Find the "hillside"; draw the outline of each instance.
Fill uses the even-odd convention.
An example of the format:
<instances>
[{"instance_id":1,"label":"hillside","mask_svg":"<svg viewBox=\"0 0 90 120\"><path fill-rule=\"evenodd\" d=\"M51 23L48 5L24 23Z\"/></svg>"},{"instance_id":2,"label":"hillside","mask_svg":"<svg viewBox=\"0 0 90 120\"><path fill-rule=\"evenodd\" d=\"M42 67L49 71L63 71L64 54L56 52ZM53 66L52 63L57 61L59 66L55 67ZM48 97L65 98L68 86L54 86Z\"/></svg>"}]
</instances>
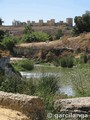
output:
<instances>
[{"instance_id":1,"label":"hillside","mask_svg":"<svg viewBox=\"0 0 90 120\"><path fill-rule=\"evenodd\" d=\"M60 25L62 26L32 26L32 29L34 29L34 31L42 31L47 33L53 36L54 34L55 36L56 31L57 33L58 28L62 29L63 33L66 34L70 33L70 32L69 28L67 31L67 26L66 26ZM6 30L10 32L12 34L18 36L22 35L25 27L23 26L0 26L0 30L2 30L6 31Z\"/></svg>"},{"instance_id":2,"label":"hillside","mask_svg":"<svg viewBox=\"0 0 90 120\"><path fill-rule=\"evenodd\" d=\"M30 48L34 48L41 49L42 47L42 49L46 48L50 49L55 48L70 48L74 50L75 51L83 51L90 52L90 33L85 34L84 32L83 34L82 34L79 36L75 37L71 37L65 36L61 37L61 39L59 40L47 42L32 43L26 43L15 46L18 48L22 47L20 48L27 48L25 47Z\"/></svg>"}]
</instances>

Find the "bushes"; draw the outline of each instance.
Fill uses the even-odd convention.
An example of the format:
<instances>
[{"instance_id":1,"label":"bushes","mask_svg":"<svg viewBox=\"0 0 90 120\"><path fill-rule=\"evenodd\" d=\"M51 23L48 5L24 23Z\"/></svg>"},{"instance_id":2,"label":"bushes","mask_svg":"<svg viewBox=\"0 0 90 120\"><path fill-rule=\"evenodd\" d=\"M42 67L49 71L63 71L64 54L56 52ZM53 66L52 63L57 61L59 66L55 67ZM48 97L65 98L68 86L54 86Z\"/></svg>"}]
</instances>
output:
<instances>
[{"instance_id":1,"label":"bushes","mask_svg":"<svg viewBox=\"0 0 90 120\"><path fill-rule=\"evenodd\" d=\"M80 58L80 62L83 63L87 63L88 60L88 56L85 54L81 54Z\"/></svg>"},{"instance_id":2,"label":"bushes","mask_svg":"<svg viewBox=\"0 0 90 120\"><path fill-rule=\"evenodd\" d=\"M40 31L38 32L33 32L29 34L24 34L22 38L22 42L44 42L50 39L51 39L50 35L49 35L46 33Z\"/></svg>"},{"instance_id":3,"label":"bushes","mask_svg":"<svg viewBox=\"0 0 90 120\"><path fill-rule=\"evenodd\" d=\"M19 80L17 76L17 79L13 77L7 77L6 79L6 76L2 82L1 87L0 85L0 90L7 92L18 93L18 92L21 93L22 91L22 86L23 88L22 84L23 85L21 80L20 79Z\"/></svg>"},{"instance_id":4,"label":"bushes","mask_svg":"<svg viewBox=\"0 0 90 120\"><path fill-rule=\"evenodd\" d=\"M19 61L13 64L13 66L17 69L15 70L24 71L26 70L27 71L34 69L34 62L31 60L22 60L20 61Z\"/></svg>"},{"instance_id":5,"label":"bushes","mask_svg":"<svg viewBox=\"0 0 90 120\"><path fill-rule=\"evenodd\" d=\"M76 97L83 97L90 96L90 64L83 64L79 65L78 67L76 67L74 71L71 71L69 75L71 80L72 80L73 86L75 90Z\"/></svg>"},{"instance_id":6,"label":"bushes","mask_svg":"<svg viewBox=\"0 0 90 120\"><path fill-rule=\"evenodd\" d=\"M90 58L90 56L84 53L83 52L80 56L80 58L76 58L76 64L84 64L89 62Z\"/></svg>"},{"instance_id":7,"label":"bushes","mask_svg":"<svg viewBox=\"0 0 90 120\"><path fill-rule=\"evenodd\" d=\"M63 36L62 30L60 29L58 29L55 35L55 39L60 39L61 36Z\"/></svg>"},{"instance_id":8,"label":"bushes","mask_svg":"<svg viewBox=\"0 0 90 120\"><path fill-rule=\"evenodd\" d=\"M5 47L5 48L11 52L13 52L13 48L17 42L17 40L13 37L5 37L2 42L2 43Z\"/></svg>"},{"instance_id":9,"label":"bushes","mask_svg":"<svg viewBox=\"0 0 90 120\"><path fill-rule=\"evenodd\" d=\"M68 56L61 58L60 62L61 66L62 67L66 67L70 68L73 67L74 63L74 60L72 56Z\"/></svg>"},{"instance_id":10,"label":"bushes","mask_svg":"<svg viewBox=\"0 0 90 120\"><path fill-rule=\"evenodd\" d=\"M59 87L58 82L58 80L55 76L51 75L50 75L46 77L43 75L43 76L38 82L36 91L36 95L37 95L42 98L45 105L46 110L53 110L54 108L53 109L54 105L53 107L54 100L54 97L56 93L56 91L57 91Z\"/></svg>"}]
</instances>

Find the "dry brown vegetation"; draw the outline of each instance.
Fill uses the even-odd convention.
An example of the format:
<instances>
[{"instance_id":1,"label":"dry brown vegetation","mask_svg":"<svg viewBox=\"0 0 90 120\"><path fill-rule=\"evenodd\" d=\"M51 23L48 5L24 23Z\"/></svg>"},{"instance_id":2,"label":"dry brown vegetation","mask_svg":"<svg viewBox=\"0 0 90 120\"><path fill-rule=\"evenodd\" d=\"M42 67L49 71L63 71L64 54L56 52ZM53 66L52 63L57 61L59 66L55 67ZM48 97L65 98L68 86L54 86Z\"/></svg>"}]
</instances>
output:
<instances>
[{"instance_id":1,"label":"dry brown vegetation","mask_svg":"<svg viewBox=\"0 0 90 120\"><path fill-rule=\"evenodd\" d=\"M61 48L67 47L65 48L71 48L75 51L79 51L77 52L82 51L90 52L90 33L85 34L85 33L82 34L76 37L72 37L66 36L61 37L61 39L59 40L47 42L42 42L38 43L34 42L36 43L24 43L17 46L18 47L27 47L31 48L34 47L38 49L45 48L50 48L48 49L54 48L58 48L56 47Z\"/></svg>"}]
</instances>

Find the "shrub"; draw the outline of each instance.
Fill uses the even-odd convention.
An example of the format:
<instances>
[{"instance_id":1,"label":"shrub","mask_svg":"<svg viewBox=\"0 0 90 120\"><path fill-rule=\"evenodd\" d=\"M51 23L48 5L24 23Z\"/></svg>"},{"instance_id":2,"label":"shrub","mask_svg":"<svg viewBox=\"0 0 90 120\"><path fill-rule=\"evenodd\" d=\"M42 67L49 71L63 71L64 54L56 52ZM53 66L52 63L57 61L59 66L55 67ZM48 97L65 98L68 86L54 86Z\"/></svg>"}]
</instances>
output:
<instances>
[{"instance_id":1,"label":"shrub","mask_svg":"<svg viewBox=\"0 0 90 120\"><path fill-rule=\"evenodd\" d=\"M40 32L33 32L29 34L24 34L22 38L22 42L44 42L48 40L51 40L50 34L49 36L47 33L39 31Z\"/></svg>"},{"instance_id":2,"label":"shrub","mask_svg":"<svg viewBox=\"0 0 90 120\"><path fill-rule=\"evenodd\" d=\"M4 37L5 33L3 30L0 30L0 43Z\"/></svg>"},{"instance_id":3,"label":"shrub","mask_svg":"<svg viewBox=\"0 0 90 120\"><path fill-rule=\"evenodd\" d=\"M19 79L17 75L17 78L11 77L5 77L0 86L0 90L7 92L18 93L18 92L21 93L22 91L22 86L23 88L22 84L23 86L22 82L23 81Z\"/></svg>"},{"instance_id":4,"label":"shrub","mask_svg":"<svg viewBox=\"0 0 90 120\"><path fill-rule=\"evenodd\" d=\"M6 48L6 47L1 41L0 44L0 48L1 50L5 50Z\"/></svg>"},{"instance_id":5,"label":"shrub","mask_svg":"<svg viewBox=\"0 0 90 120\"><path fill-rule=\"evenodd\" d=\"M74 60L72 56L68 56L61 58L60 62L61 66L62 67L66 67L70 68L73 67L74 63Z\"/></svg>"},{"instance_id":6,"label":"shrub","mask_svg":"<svg viewBox=\"0 0 90 120\"><path fill-rule=\"evenodd\" d=\"M34 69L34 62L31 60L23 60L19 61L13 64L13 65L17 70L21 71L28 70L26 71Z\"/></svg>"},{"instance_id":7,"label":"shrub","mask_svg":"<svg viewBox=\"0 0 90 120\"><path fill-rule=\"evenodd\" d=\"M46 110L53 110L54 108L53 109L54 105L53 107L54 100L54 97L56 93L57 89L58 91L59 86L58 85L58 81L56 77L52 75L46 77L46 76L43 75L45 74L42 74L43 76L38 82L37 86L36 95L40 96L41 98L42 96L43 102L44 100Z\"/></svg>"},{"instance_id":8,"label":"shrub","mask_svg":"<svg viewBox=\"0 0 90 120\"><path fill-rule=\"evenodd\" d=\"M27 79L24 78L23 81L23 89L22 90L23 94L31 95L35 95L36 91L36 85L37 87L36 83L33 78Z\"/></svg>"},{"instance_id":9,"label":"shrub","mask_svg":"<svg viewBox=\"0 0 90 120\"><path fill-rule=\"evenodd\" d=\"M24 34L27 34L28 35L34 31L35 30L33 30L31 25L26 25L28 26L25 26L24 30Z\"/></svg>"},{"instance_id":10,"label":"shrub","mask_svg":"<svg viewBox=\"0 0 90 120\"><path fill-rule=\"evenodd\" d=\"M13 48L17 42L17 39L13 37L5 37L2 42L2 43L5 47L5 48L11 52L13 52Z\"/></svg>"},{"instance_id":11,"label":"shrub","mask_svg":"<svg viewBox=\"0 0 90 120\"><path fill-rule=\"evenodd\" d=\"M81 54L80 58L80 62L83 63L87 63L88 59L87 55L85 54Z\"/></svg>"},{"instance_id":12,"label":"shrub","mask_svg":"<svg viewBox=\"0 0 90 120\"><path fill-rule=\"evenodd\" d=\"M58 29L55 35L55 39L60 39L60 38L63 34L61 29Z\"/></svg>"},{"instance_id":13,"label":"shrub","mask_svg":"<svg viewBox=\"0 0 90 120\"><path fill-rule=\"evenodd\" d=\"M83 64L79 65L78 67L76 67L74 71L72 70L69 74L69 75L71 78L70 79L72 80L73 86L75 90L75 93L76 97L83 97L90 96L90 64Z\"/></svg>"},{"instance_id":14,"label":"shrub","mask_svg":"<svg viewBox=\"0 0 90 120\"><path fill-rule=\"evenodd\" d=\"M49 35L46 33L39 31L40 32L35 32L31 33L33 34L33 37L34 35L36 40L35 41L39 42L43 41L42 42L49 40Z\"/></svg>"}]
</instances>

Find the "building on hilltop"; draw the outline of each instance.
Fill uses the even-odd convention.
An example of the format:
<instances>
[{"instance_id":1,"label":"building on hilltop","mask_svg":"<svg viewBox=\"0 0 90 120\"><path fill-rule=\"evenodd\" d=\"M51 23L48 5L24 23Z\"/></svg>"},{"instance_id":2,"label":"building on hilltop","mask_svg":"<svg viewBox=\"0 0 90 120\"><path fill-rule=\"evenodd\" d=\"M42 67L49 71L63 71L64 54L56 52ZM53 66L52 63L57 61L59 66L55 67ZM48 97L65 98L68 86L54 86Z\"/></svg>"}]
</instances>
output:
<instances>
[{"instance_id":1,"label":"building on hilltop","mask_svg":"<svg viewBox=\"0 0 90 120\"><path fill-rule=\"evenodd\" d=\"M66 21L67 25L71 26L72 28L73 24L73 18L66 18Z\"/></svg>"},{"instance_id":2,"label":"building on hilltop","mask_svg":"<svg viewBox=\"0 0 90 120\"><path fill-rule=\"evenodd\" d=\"M73 18L66 18L66 22L62 21L58 22L55 22L55 19L47 20L47 22L45 22L41 19L37 22L33 21L29 21L29 20L26 22L21 22L17 20L15 20L12 22L12 26L22 26L26 25L39 26L56 26L65 25L71 27L73 26Z\"/></svg>"}]
</instances>

